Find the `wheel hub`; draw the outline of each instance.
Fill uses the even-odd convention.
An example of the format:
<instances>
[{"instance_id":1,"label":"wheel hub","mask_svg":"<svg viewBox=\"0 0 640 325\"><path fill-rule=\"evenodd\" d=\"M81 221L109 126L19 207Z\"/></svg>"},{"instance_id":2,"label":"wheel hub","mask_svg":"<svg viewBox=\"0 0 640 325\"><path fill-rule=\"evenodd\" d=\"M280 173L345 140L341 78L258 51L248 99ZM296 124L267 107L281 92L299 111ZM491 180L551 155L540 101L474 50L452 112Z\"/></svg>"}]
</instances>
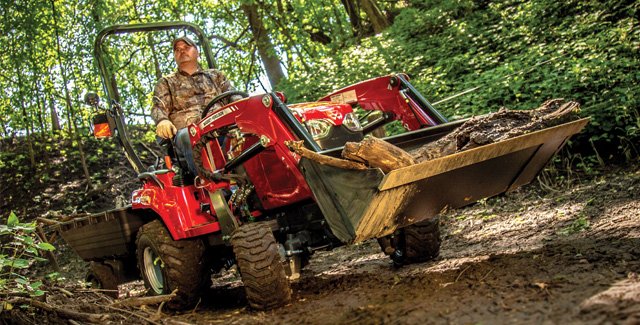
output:
<instances>
[{"instance_id":1,"label":"wheel hub","mask_svg":"<svg viewBox=\"0 0 640 325\"><path fill-rule=\"evenodd\" d=\"M151 247L146 247L144 250L144 272L147 279L151 287L155 294L162 294L164 289L164 280L162 272L162 262L159 258L155 253Z\"/></svg>"}]
</instances>

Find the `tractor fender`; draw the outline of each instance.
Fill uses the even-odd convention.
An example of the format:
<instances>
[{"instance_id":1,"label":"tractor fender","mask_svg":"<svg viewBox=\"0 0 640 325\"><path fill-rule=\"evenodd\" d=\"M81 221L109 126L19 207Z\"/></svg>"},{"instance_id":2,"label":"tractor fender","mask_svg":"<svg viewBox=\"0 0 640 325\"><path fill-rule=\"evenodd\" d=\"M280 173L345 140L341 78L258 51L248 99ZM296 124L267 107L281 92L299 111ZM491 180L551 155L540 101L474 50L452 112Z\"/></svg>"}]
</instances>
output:
<instances>
[{"instance_id":1,"label":"tractor fender","mask_svg":"<svg viewBox=\"0 0 640 325\"><path fill-rule=\"evenodd\" d=\"M153 211L156 216L162 221L174 240L184 239L188 237L184 231L190 226L187 222L186 218L179 204L174 200L168 199L165 190L156 186L149 186L146 183L143 188L132 192L132 210L143 209Z\"/></svg>"}]
</instances>

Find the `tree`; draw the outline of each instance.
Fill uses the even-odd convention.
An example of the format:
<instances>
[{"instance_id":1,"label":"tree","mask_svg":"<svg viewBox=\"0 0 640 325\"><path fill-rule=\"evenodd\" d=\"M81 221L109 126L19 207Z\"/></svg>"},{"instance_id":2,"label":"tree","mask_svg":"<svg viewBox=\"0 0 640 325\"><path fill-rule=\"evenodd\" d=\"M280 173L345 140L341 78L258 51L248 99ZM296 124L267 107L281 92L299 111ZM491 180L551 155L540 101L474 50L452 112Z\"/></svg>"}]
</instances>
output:
<instances>
[{"instance_id":1,"label":"tree","mask_svg":"<svg viewBox=\"0 0 640 325\"><path fill-rule=\"evenodd\" d=\"M354 36L358 37L367 35L366 29L362 21L361 14L361 10L364 11L367 18L375 35L380 33L390 25L389 21L380 8L376 0L341 0L342 4L344 7L348 16L353 30Z\"/></svg>"},{"instance_id":2,"label":"tree","mask_svg":"<svg viewBox=\"0 0 640 325\"><path fill-rule=\"evenodd\" d=\"M375 0L359 0L360 4L362 8L365 12L371 23L375 34L379 34L380 33L389 26L389 22L386 17L380 9Z\"/></svg>"},{"instance_id":3,"label":"tree","mask_svg":"<svg viewBox=\"0 0 640 325\"><path fill-rule=\"evenodd\" d=\"M253 39L256 45L260 57L262 61L272 88L274 88L284 77L284 73L275 48L270 39L261 17L258 13L258 8L254 1L250 3L243 3L241 7L246 16L248 22L253 35Z\"/></svg>"},{"instance_id":4,"label":"tree","mask_svg":"<svg viewBox=\"0 0 640 325\"><path fill-rule=\"evenodd\" d=\"M78 135L78 131L73 112L73 106L68 87L68 81L62 59L62 52L60 46L60 38L58 28L59 30L55 4L55 0L51 0L52 17L53 21L53 27L55 34L56 49L60 72L63 82L63 87L65 99L67 106L67 114L69 122L69 132L77 143L78 149L80 156L80 160L85 178L89 187L91 184L91 176L89 172L83 147L82 141ZM73 128L70 126L73 125Z\"/></svg>"},{"instance_id":5,"label":"tree","mask_svg":"<svg viewBox=\"0 0 640 325\"><path fill-rule=\"evenodd\" d=\"M340 0L343 5L349 18L349 21L352 27L354 37L355 36L359 36L362 32L362 26L360 18L358 2L357 0Z\"/></svg>"}]
</instances>

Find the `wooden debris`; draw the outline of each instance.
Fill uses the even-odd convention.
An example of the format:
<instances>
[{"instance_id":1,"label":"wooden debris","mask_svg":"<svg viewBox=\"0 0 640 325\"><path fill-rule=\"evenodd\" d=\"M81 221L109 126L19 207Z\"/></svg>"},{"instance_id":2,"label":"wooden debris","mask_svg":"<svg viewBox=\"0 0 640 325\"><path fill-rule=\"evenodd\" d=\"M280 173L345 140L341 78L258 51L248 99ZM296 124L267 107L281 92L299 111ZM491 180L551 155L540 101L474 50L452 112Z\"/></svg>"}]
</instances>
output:
<instances>
[{"instance_id":1,"label":"wooden debris","mask_svg":"<svg viewBox=\"0 0 640 325\"><path fill-rule=\"evenodd\" d=\"M98 324L106 323L110 316L107 314L99 314L79 312L51 305L47 303L32 299L23 299L21 298L17 300L11 302L14 304L28 304L34 307L50 312L54 312L62 318L72 319L83 322L94 323L100 323Z\"/></svg>"},{"instance_id":2,"label":"wooden debris","mask_svg":"<svg viewBox=\"0 0 640 325\"><path fill-rule=\"evenodd\" d=\"M171 294L143 297L135 297L126 299L119 301L115 302L110 306L116 307L125 306L132 307L136 307L144 305L153 305L168 301L176 297L177 290L174 290Z\"/></svg>"},{"instance_id":3,"label":"wooden debris","mask_svg":"<svg viewBox=\"0 0 640 325\"><path fill-rule=\"evenodd\" d=\"M347 142L342 152L342 157L351 160L365 164L372 168L380 168L383 172L387 173L392 170L412 165L416 163L413 157L405 151L383 140L373 137L368 136L360 142Z\"/></svg>"},{"instance_id":4,"label":"wooden debris","mask_svg":"<svg viewBox=\"0 0 640 325\"><path fill-rule=\"evenodd\" d=\"M73 297L74 295L73 293L65 289L60 287L56 287L55 289L61 292L67 296L68 297Z\"/></svg>"},{"instance_id":5,"label":"wooden debris","mask_svg":"<svg viewBox=\"0 0 640 325\"><path fill-rule=\"evenodd\" d=\"M576 102L571 101L567 102L563 99L555 99L544 102L539 108L532 110L509 110L503 107L497 112L472 118L456 129L442 138L413 150L409 153L383 140L369 135L359 142L347 142L342 152L343 159L322 155L305 148L302 141L290 141L286 143L290 149L303 157L313 160L321 164L347 169L362 170L368 168L379 168L385 173L407 166L496 142L557 125L576 119L580 105Z\"/></svg>"},{"instance_id":6,"label":"wooden debris","mask_svg":"<svg viewBox=\"0 0 640 325\"><path fill-rule=\"evenodd\" d=\"M555 99L544 102L537 110L509 110L502 107L498 112L472 118L452 132L440 139L411 152L413 157L419 162L430 160L462 151L514 137L570 121L577 118L576 113L580 106L577 102L566 102L562 99Z\"/></svg>"},{"instance_id":7,"label":"wooden debris","mask_svg":"<svg viewBox=\"0 0 640 325\"><path fill-rule=\"evenodd\" d=\"M106 306L107 309L111 309L119 312L128 314L134 316L143 320L151 324L158 325L160 325L160 323L156 322L153 320L138 313L132 311L126 310L111 306Z\"/></svg>"},{"instance_id":8,"label":"wooden debris","mask_svg":"<svg viewBox=\"0 0 640 325\"><path fill-rule=\"evenodd\" d=\"M313 160L321 164L345 169L364 170L368 168L362 163L341 159L333 157L322 155L312 151L304 147L303 141L287 141L286 144L289 148L292 151L299 155L308 159Z\"/></svg>"},{"instance_id":9,"label":"wooden debris","mask_svg":"<svg viewBox=\"0 0 640 325\"><path fill-rule=\"evenodd\" d=\"M59 221L46 218L42 217L37 217L37 221L41 222L46 225L59 225L60 223Z\"/></svg>"},{"instance_id":10,"label":"wooden debris","mask_svg":"<svg viewBox=\"0 0 640 325\"><path fill-rule=\"evenodd\" d=\"M45 255L51 265L56 272L60 272L61 270L58 263L54 253L52 251L46 250ZM50 244L48 241L43 229L41 225L36 226L36 234L39 238L41 242L45 243Z\"/></svg>"}]
</instances>

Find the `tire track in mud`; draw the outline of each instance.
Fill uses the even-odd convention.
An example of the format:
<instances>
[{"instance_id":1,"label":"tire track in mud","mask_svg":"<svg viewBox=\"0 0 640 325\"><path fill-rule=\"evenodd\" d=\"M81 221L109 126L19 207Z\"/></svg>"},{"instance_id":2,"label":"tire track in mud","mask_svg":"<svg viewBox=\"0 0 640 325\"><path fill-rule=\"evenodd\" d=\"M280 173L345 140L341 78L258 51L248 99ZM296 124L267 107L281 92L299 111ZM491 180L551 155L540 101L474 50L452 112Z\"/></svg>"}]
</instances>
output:
<instances>
[{"instance_id":1,"label":"tire track in mud","mask_svg":"<svg viewBox=\"0 0 640 325\"><path fill-rule=\"evenodd\" d=\"M442 225L445 236L440 257L434 261L395 269L374 241L316 254L302 274L301 280L294 284L293 304L267 312L254 312L246 308L241 285L237 280L215 286L197 313L172 317L176 320L198 323L287 324L452 324L577 323L584 324L619 323L640 324L640 191L628 190L640 187L640 169L607 174L601 178L583 182L564 192L543 195L535 188L510 194L466 209L452 211L444 216Z\"/></svg>"}]
</instances>

